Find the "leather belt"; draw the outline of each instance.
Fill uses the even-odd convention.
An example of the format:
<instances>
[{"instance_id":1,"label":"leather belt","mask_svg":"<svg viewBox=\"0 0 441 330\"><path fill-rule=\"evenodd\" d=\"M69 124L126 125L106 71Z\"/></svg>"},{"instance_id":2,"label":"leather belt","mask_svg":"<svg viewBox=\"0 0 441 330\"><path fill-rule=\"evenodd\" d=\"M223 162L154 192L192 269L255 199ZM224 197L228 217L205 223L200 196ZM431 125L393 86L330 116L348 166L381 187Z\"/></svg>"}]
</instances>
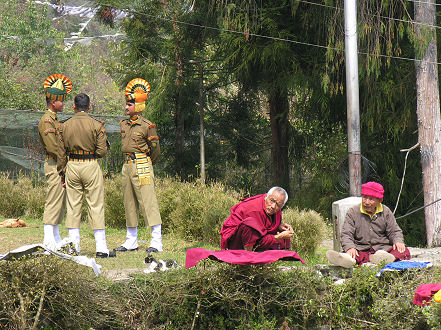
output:
<instances>
[{"instance_id":1,"label":"leather belt","mask_svg":"<svg viewBox=\"0 0 441 330\"><path fill-rule=\"evenodd\" d=\"M72 160L93 160L97 158L98 158L95 153L91 152L77 151L69 154L69 159Z\"/></svg>"}]
</instances>

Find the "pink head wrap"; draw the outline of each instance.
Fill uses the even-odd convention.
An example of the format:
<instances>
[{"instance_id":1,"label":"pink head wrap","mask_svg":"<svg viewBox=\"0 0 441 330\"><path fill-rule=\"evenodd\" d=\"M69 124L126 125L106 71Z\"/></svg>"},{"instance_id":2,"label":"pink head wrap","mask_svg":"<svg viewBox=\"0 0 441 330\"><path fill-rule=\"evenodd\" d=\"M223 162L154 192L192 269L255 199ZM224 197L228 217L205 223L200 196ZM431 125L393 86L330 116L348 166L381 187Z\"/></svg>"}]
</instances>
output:
<instances>
[{"instance_id":1,"label":"pink head wrap","mask_svg":"<svg viewBox=\"0 0 441 330\"><path fill-rule=\"evenodd\" d=\"M380 199L382 199L384 194L384 190L382 185L378 183L372 181L364 184L362 184L361 195L364 195Z\"/></svg>"}]
</instances>

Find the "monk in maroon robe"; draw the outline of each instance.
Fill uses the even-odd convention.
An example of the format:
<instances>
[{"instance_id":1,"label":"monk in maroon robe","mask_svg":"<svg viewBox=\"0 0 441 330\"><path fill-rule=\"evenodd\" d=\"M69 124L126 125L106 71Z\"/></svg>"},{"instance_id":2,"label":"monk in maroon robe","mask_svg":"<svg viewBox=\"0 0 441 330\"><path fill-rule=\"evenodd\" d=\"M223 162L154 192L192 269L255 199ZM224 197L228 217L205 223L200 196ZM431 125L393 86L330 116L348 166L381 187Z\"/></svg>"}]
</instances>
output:
<instances>
[{"instance_id":1,"label":"monk in maroon robe","mask_svg":"<svg viewBox=\"0 0 441 330\"><path fill-rule=\"evenodd\" d=\"M225 221L221 230L221 249L258 251L284 249L289 249L290 245L290 239L293 234L293 230L290 225L282 222L281 210L288 198L286 191L282 188L278 187L273 187L265 194L250 197L235 205L231 209L231 215Z\"/></svg>"}]
</instances>

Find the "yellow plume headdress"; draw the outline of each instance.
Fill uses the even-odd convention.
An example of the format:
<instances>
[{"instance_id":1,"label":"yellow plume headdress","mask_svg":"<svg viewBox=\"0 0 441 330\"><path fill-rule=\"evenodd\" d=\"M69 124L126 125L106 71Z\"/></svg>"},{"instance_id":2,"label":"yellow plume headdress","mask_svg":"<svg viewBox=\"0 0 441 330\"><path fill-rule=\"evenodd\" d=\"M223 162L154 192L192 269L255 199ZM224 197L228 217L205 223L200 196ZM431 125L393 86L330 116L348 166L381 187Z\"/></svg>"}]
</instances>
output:
<instances>
[{"instance_id":1,"label":"yellow plume headdress","mask_svg":"<svg viewBox=\"0 0 441 330\"><path fill-rule=\"evenodd\" d=\"M61 74L53 74L46 79L44 83L44 88L46 93L46 97L52 100L64 101L67 95L72 89L72 83L69 78Z\"/></svg>"},{"instance_id":2,"label":"yellow plume headdress","mask_svg":"<svg viewBox=\"0 0 441 330\"><path fill-rule=\"evenodd\" d=\"M126 102L135 102L135 112L142 112L145 108L145 101L147 100L147 96L150 91L150 87L149 83L145 80L141 78L135 78L129 82L125 90Z\"/></svg>"}]
</instances>

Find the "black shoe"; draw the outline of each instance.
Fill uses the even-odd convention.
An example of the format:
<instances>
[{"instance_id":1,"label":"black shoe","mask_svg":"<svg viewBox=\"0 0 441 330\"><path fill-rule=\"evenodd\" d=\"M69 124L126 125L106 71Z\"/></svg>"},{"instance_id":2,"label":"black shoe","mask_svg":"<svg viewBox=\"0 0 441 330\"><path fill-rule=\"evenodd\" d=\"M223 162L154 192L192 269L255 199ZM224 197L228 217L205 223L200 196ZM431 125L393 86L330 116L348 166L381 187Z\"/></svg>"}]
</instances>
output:
<instances>
[{"instance_id":1,"label":"black shoe","mask_svg":"<svg viewBox=\"0 0 441 330\"><path fill-rule=\"evenodd\" d=\"M144 258L144 263L147 264L149 264L153 262L154 261L156 261L153 256L149 253L145 259Z\"/></svg>"},{"instance_id":2,"label":"black shoe","mask_svg":"<svg viewBox=\"0 0 441 330\"><path fill-rule=\"evenodd\" d=\"M133 251L137 251L138 249L139 248L129 249L125 248L124 246L119 246L121 247L114 248L113 251L116 252L122 252Z\"/></svg>"},{"instance_id":3,"label":"black shoe","mask_svg":"<svg viewBox=\"0 0 441 330\"><path fill-rule=\"evenodd\" d=\"M66 254L74 256L79 256L79 253L75 248L74 244L71 242L65 245L60 248L60 252Z\"/></svg>"},{"instance_id":4,"label":"black shoe","mask_svg":"<svg viewBox=\"0 0 441 330\"><path fill-rule=\"evenodd\" d=\"M111 251L108 252L110 253L98 252L96 253L96 257L99 258L105 258L116 257L116 253Z\"/></svg>"},{"instance_id":5,"label":"black shoe","mask_svg":"<svg viewBox=\"0 0 441 330\"><path fill-rule=\"evenodd\" d=\"M150 247L146 249L146 252L153 253L159 252L159 250L153 247Z\"/></svg>"}]
</instances>

